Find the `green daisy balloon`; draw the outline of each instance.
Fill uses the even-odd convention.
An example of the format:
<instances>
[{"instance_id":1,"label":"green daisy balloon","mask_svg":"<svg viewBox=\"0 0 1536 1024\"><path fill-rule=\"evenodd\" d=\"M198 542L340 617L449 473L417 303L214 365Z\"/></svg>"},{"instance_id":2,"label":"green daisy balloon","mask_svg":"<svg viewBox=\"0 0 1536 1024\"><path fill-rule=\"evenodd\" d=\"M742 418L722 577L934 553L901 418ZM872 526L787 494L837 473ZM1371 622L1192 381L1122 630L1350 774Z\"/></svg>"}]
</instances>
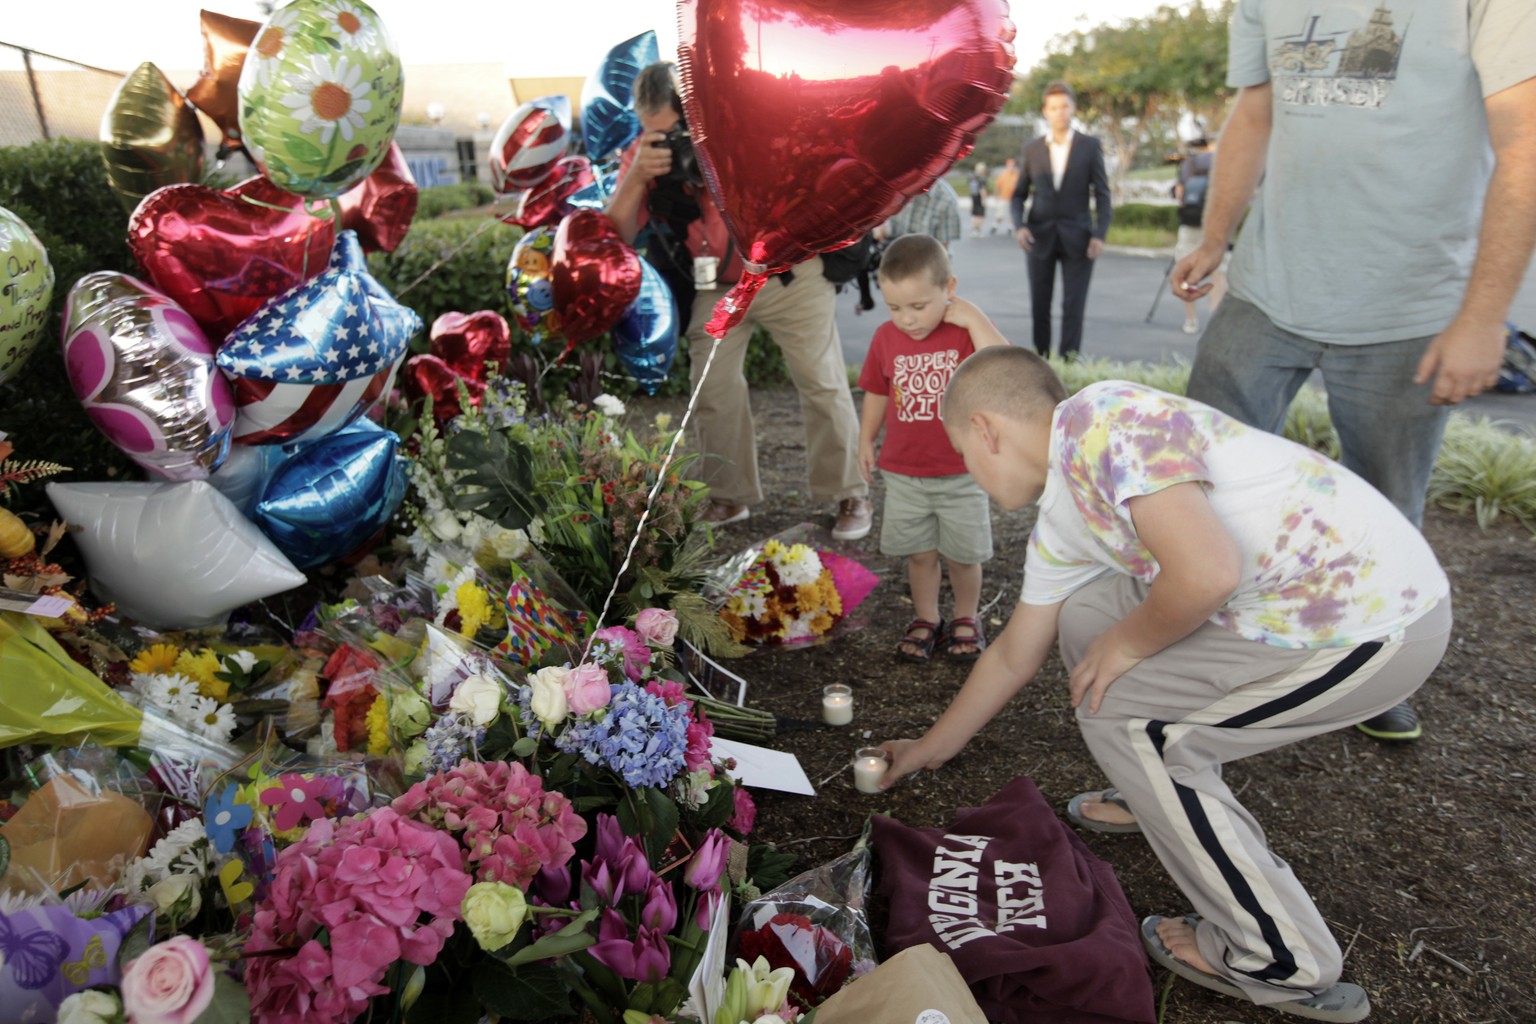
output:
<instances>
[{"instance_id":1,"label":"green daisy balloon","mask_svg":"<svg viewBox=\"0 0 1536 1024\"><path fill-rule=\"evenodd\" d=\"M262 26L247 53L239 83L239 123L244 143L268 179L281 188L314 198L334 198L363 180L384 160L399 124L404 76L396 47L378 14L359 0L296 0L276 11Z\"/></svg>"},{"instance_id":2,"label":"green daisy balloon","mask_svg":"<svg viewBox=\"0 0 1536 1024\"><path fill-rule=\"evenodd\" d=\"M18 373L46 330L55 276L42 245L26 223L5 208L0 207L0 383Z\"/></svg>"}]
</instances>

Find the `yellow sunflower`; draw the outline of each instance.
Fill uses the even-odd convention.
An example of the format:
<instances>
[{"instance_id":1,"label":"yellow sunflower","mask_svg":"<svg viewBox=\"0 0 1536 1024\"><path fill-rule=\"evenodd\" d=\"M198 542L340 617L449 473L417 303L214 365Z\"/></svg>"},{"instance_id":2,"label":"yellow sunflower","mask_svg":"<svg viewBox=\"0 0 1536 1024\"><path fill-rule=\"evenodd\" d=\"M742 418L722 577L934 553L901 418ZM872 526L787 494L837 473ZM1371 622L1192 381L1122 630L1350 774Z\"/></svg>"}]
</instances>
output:
<instances>
[{"instance_id":1,"label":"yellow sunflower","mask_svg":"<svg viewBox=\"0 0 1536 1024\"><path fill-rule=\"evenodd\" d=\"M130 672L146 674L162 674L172 672L181 652L178 648L170 644L155 644L141 650L129 663Z\"/></svg>"}]
</instances>

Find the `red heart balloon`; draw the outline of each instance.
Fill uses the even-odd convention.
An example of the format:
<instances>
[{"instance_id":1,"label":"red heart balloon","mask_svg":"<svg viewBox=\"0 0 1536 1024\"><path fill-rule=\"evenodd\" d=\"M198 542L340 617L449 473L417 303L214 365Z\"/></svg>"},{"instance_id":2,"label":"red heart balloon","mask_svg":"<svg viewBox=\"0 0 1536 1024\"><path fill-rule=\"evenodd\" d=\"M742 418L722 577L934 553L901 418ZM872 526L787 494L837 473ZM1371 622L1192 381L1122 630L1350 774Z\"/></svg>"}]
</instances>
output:
<instances>
[{"instance_id":1,"label":"red heart balloon","mask_svg":"<svg viewBox=\"0 0 1536 1024\"><path fill-rule=\"evenodd\" d=\"M750 272L725 300L708 329L718 337L740 320L763 275L781 271L817 253L843 247L898 211L910 197L926 189L972 146L975 136L1005 103L1012 80L1014 30L1004 0L846 0L679 0L681 96L703 174Z\"/></svg>"},{"instance_id":2,"label":"red heart balloon","mask_svg":"<svg viewBox=\"0 0 1536 1024\"><path fill-rule=\"evenodd\" d=\"M624 242L607 216L598 210L582 209L566 217L557 230L551 271L554 305L559 314L567 344L562 357L577 344L598 336L615 324L639 296L642 276L639 256Z\"/></svg>"},{"instance_id":3,"label":"red heart balloon","mask_svg":"<svg viewBox=\"0 0 1536 1024\"><path fill-rule=\"evenodd\" d=\"M440 315L431 327L429 350L456 374L470 380L483 381L487 374L487 364L494 364L499 371L511 357L511 327L500 314L491 310L481 310L470 314L451 312Z\"/></svg>"},{"instance_id":4,"label":"red heart balloon","mask_svg":"<svg viewBox=\"0 0 1536 1024\"><path fill-rule=\"evenodd\" d=\"M594 183L595 179L590 160L583 156L562 157L556 164L549 175L522 195L516 214L503 219L529 229L542 226L553 226L575 209L569 201L574 194Z\"/></svg>"},{"instance_id":5,"label":"red heart balloon","mask_svg":"<svg viewBox=\"0 0 1536 1024\"><path fill-rule=\"evenodd\" d=\"M204 329L210 339L217 343L268 299L325 271L335 235L335 222L307 214L304 197L282 190L258 175L224 192L192 183L167 186L145 196L129 220L128 246L155 286L179 303Z\"/></svg>"},{"instance_id":6,"label":"red heart balloon","mask_svg":"<svg viewBox=\"0 0 1536 1024\"><path fill-rule=\"evenodd\" d=\"M418 190L411 172L397 143L391 142L383 163L361 183L339 197L343 229L356 231L365 252L377 251L394 252L409 230L417 208Z\"/></svg>"},{"instance_id":7,"label":"red heart balloon","mask_svg":"<svg viewBox=\"0 0 1536 1024\"><path fill-rule=\"evenodd\" d=\"M478 406L486 388L484 381L461 377L451 366L435 355L415 355L405 362L400 373L402 388L413 403L423 401L429 396L433 399L433 419L440 423L458 416L462 411L458 388L461 381L468 392L471 406Z\"/></svg>"}]
</instances>

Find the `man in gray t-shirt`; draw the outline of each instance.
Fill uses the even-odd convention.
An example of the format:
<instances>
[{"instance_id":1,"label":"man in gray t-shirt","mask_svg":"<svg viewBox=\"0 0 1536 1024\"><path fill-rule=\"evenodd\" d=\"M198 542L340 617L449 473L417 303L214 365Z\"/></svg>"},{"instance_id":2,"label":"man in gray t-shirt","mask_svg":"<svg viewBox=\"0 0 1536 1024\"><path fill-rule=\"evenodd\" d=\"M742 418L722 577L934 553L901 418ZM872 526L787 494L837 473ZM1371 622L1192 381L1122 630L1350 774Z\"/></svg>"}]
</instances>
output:
<instances>
[{"instance_id":1,"label":"man in gray t-shirt","mask_svg":"<svg viewBox=\"0 0 1536 1024\"><path fill-rule=\"evenodd\" d=\"M1201 338L1187 393L1255 426L1279 433L1292 398L1314 369L1322 374L1344 464L1381 490L1413 523L1421 525L1425 495L1449 407L1493 385L1503 356L1505 321L1536 244L1536 4L1521 0L1239 0L1230 23L1228 84L1242 91L1223 131L1205 208L1203 245L1175 265L1170 284L1181 300L1203 296L1246 207L1253 201L1230 264L1229 293ZM1360 725L1377 739L1410 740L1422 731L1411 708L1403 705Z\"/></svg>"}]
</instances>

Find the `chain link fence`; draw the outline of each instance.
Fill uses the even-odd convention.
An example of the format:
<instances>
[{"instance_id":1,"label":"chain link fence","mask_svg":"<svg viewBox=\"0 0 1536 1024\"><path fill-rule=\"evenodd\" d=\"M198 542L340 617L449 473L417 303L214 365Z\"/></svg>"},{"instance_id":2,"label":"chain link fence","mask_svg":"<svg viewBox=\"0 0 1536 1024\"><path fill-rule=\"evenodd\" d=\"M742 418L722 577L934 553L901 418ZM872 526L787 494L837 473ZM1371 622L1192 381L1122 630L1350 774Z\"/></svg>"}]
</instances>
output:
<instances>
[{"instance_id":1,"label":"chain link fence","mask_svg":"<svg viewBox=\"0 0 1536 1024\"><path fill-rule=\"evenodd\" d=\"M102 115L125 73L103 69L0 41L0 146L24 146L40 140L63 137L97 139Z\"/></svg>"}]
</instances>

